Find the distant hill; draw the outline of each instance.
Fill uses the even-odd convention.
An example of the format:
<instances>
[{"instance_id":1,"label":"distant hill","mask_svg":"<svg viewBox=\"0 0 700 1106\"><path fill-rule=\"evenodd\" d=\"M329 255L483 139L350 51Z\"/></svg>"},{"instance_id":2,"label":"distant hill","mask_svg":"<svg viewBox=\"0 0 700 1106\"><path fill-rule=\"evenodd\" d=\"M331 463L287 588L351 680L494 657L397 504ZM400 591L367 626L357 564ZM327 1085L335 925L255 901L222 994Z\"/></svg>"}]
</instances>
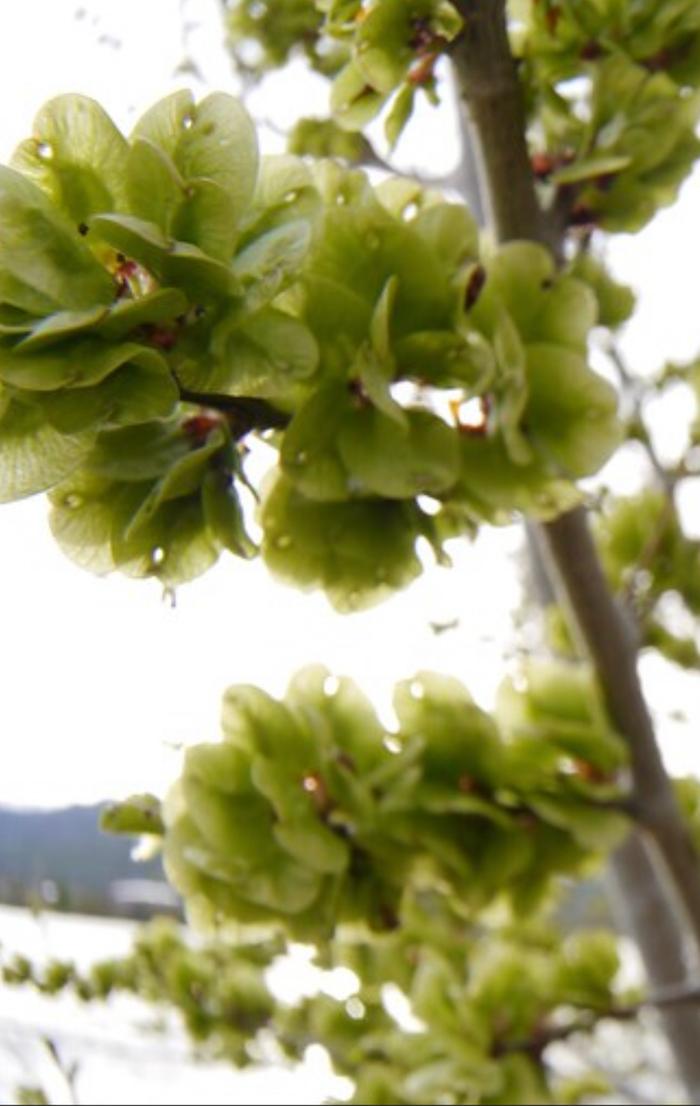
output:
<instances>
[{"instance_id":1,"label":"distant hill","mask_svg":"<svg viewBox=\"0 0 700 1106\"><path fill-rule=\"evenodd\" d=\"M17 809L0 807L0 902L45 905L60 909L94 913L145 915L153 912L153 904L174 906L176 901L165 883L160 858L138 863L130 859L134 840L102 833L98 827L101 804L52 810Z\"/></svg>"},{"instance_id":2,"label":"distant hill","mask_svg":"<svg viewBox=\"0 0 700 1106\"><path fill-rule=\"evenodd\" d=\"M165 880L160 858L138 863L131 859L133 839L103 833L98 829L101 804L52 810L17 809L0 806L0 903L44 906L73 912L143 917L166 911L180 913L179 900ZM593 879L573 886L563 898L558 911L559 921L565 931L583 927L614 924L600 880Z\"/></svg>"}]
</instances>

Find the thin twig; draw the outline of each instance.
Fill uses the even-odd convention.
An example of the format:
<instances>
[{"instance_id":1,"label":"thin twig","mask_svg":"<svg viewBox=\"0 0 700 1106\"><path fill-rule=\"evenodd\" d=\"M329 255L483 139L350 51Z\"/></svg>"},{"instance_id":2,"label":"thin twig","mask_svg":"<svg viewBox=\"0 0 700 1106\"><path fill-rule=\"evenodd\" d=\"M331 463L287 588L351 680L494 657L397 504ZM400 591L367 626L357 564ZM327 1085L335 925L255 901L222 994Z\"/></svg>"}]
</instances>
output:
<instances>
[{"instance_id":1,"label":"thin twig","mask_svg":"<svg viewBox=\"0 0 700 1106\"><path fill-rule=\"evenodd\" d=\"M612 337L605 345L605 351L617 373L623 390L631 402L636 440L643 446L656 476L659 482L670 499L673 499L677 480L675 471L669 471L661 462L648 429L644 420L642 399L644 390L643 382L639 381L630 371L618 345Z\"/></svg>"},{"instance_id":2,"label":"thin twig","mask_svg":"<svg viewBox=\"0 0 700 1106\"><path fill-rule=\"evenodd\" d=\"M598 1011L590 1010L586 1016L570 1022L558 1025L543 1026L534 1032L530 1038L507 1041L497 1041L493 1048L494 1055L500 1056L515 1052L527 1052L537 1056L552 1043L563 1041L578 1033L590 1033L601 1020L631 1021L647 1009L666 1009L679 1006L700 1003L700 983L681 984L660 989L638 1002Z\"/></svg>"},{"instance_id":3,"label":"thin twig","mask_svg":"<svg viewBox=\"0 0 700 1106\"><path fill-rule=\"evenodd\" d=\"M583 509L577 508L540 527L556 572L557 591L569 616L573 635L584 643L601 687L610 719L628 744L632 777L643 831L665 862L666 872L684 909L696 950L700 949L700 860L660 755L654 728L638 677L636 637L625 612L611 592ZM525 114L522 89L510 49L505 0L455 0L465 18L464 27L452 53L462 94L479 140L493 233L499 243L522 239L548 244L557 257L564 251L561 232L554 235L539 206L525 136ZM677 1050L672 1034L670 1038L691 1101L700 1101L700 1049L687 1038ZM650 956L657 936L647 929L642 936Z\"/></svg>"},{"instance_id":4,"label":"thin twig","mask_svg":"<svg viewBox=\"0 0 700 1106\"><path fill-rule=\"evenodd\" d=\"M253 430L278 429L286 427L292 417L261 398L235 396L219 393L199 392L183 387L177 381L181 401L203 408L219 411L225 415L235 437L240 438Z\"/></svg>"},{"instance_id":5,"label":"thin twig","mask_svg":"<svg viewBox=\"0 0 700 1106\"><path fill-rule=\"evenodd\" d=\"M50 1037L46 1036L42 1036L41 1040L53 1063L60 1074L66 1086L72 1106L79 1106L79 1100L77 1092L76 1079L79 1070L79 1066L77 1062L68 1065L63 1061L55 1041Z\"/></svg>"}]
</instances>

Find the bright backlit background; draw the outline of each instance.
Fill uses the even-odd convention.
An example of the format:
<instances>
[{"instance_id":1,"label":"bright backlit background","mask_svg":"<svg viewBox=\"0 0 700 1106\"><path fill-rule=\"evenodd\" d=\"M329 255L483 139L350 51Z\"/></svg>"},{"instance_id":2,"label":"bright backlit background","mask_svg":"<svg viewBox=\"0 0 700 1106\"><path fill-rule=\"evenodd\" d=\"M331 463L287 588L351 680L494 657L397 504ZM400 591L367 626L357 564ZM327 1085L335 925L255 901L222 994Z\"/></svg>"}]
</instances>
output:
<instances>
[{"instance_id":1,"label":"bright backlit background","mask_svg":"<svg viewBox=\"0 0 700 1106\"><path fill-rule=\"evenodd\" d=\"M135 790L163 790L177 770L179 744L217 738L220 694L230 682L253 682L280 694L292 673L305 663L321 661L337 672L355 676L386 712L391 684L423 667L453 673L463 679L479 702L488 704L502 675L518 658L511 614L518 601L516 553L521 540L518 528L484 532L477 542L456 547L453 571L430 567L420 582L382 607L358 616L337 616L321 595L303 595L273 583L260 563L245 564L225 555L205 577L178 590L175 608L163 602L157 583L92 577L65 559L49 535L44 497L0 508L0 803L54 806L120 796ZM222 41L217 0L98 0L80 5L74 0L24 0L0 11L0 160L7 160L17 142L30 132L33 115L47 98L68 90L92 95L127 132L147 105L176 88L238 90ZM610 252L618 274L640 292L640 318L630 327L624 343L632 366L650 372L666 359L690 357L700 348L700 178L686 184L681 203L640 236L619 238ZM698 679L675 676L665 664L646 662L645 672L671 767L683 771L700 768L695 736ZM281 148L279 131L301 114L321 114L325 87L298 67L272 79L248 101L257 119L273 123L260 130L264 151ZM450 106L414 124L398 151L400 166L436 173L448 171L458 155ZM662 415L660 444L671 451L688 404L681 392ZM618 467L623 486L632 489L643 469L641 457ZM458 628L438 634L432 626L458 619ZM687 724L669 717L682 704L688 713Z\"/></svg>"}]
</instances>

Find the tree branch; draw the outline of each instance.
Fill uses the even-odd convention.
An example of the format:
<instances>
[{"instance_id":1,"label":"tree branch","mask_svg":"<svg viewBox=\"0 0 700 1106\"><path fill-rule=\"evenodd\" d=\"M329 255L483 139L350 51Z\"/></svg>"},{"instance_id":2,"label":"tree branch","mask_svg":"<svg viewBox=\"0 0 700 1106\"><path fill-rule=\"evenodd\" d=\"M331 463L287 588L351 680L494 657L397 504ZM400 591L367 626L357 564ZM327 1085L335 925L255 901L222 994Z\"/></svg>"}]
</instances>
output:
<instances>
[{"instance_id":1,"label":"tree branch","mask_svg":"<svg viewBox=\"0 0 700 1106\"><path fill-rule=\"evenodd\" d=\"M637 831L628 837L610 858L614 892L613 906L618 905L617 914L625 931L630 933L638 946L652 994L663 995L673 989L687 987L686 940L687 934L682 911L675 909L674 899L668 895L668 880L658 852L647 838ZM677 1070L692 1103L700 1101L700 1005L668 1004L657 1008L660 1020L675 1060Z\"/></svg>"},{"instance_id":2,"label":"tree branch","mask_svg":"<svg viewBox=\"0 0 700 1106\"><path fill-rule=\"evenodd\" d=\"M548 242L546 222L535 195L529 157L524 139L525 113L514 60L511 55L507 35L504 0L462 0L457 5L464 20L464 28L451 52L462 104L471 123L477 146L479 166L482 174L490 224L498 241L527 238Z\"/></svg>"},{"instance_id":3,"label":"tree branch","mask_svg":"<svg viewBox=\"0 0 700 1106\"><path fill-rule=\"evenodd\" d=\"M590 656L613 723L629 744L632 776L642 825L663 857L678 897L683 902L696 947L700 951L700 861L686 828L663 764L637 673L635 636L609 589L583 510L579 507L540 527L575 629ZM461 0L458 4L466 26L453 52L461 91L478 138L495 236L500 241L522 238L543 242L559 257L562 251L561 233L554 243L537 199L525 141L524 113L515 64L509 50L504 0ZM700 1092L700 1067L697 1068L694 1093Z\"/></svg>"},{"instance_id":4,"label":"tree branch","mask_svg":"<svg viewBox=\"0 0 700 1106\"><path fill-rule=\"evenodd\" d=\"M648 709L642 693L636 666L636 649L628 623L608 588L584 512L580 509L561 516L544 527L544 534L564 588L566 599L595 668L612 720L628 743L634 790L637 798L640 824L650 835L661 853L689 917L696 944L700 948L700 861L683 820L669 779L664 768Z\"/></svg>"},{"instance_id":5,"label":"tree branch","mask_svg":"<svg viewBox=\"0 0 700 1106\"><path fill-rule=\"evenodd\" d=\"M193 391L182 386L176 379L181 401L206 409L218 411L225 415L235 438L240 438L252 430L279 429L286 427L290 423L291 416L275 407L263 399L248 397L231 396L226 394Z\"/></svg>"},{"instance_id":6,"label":"tree branch","mask_svg":"<svg viewBox=\"0 0 700 1106\"><path fill-rule=\"evenodd\" d=\"M634 423L634 437L644 448L652 468L659 483L669 498L673 502L679 477L677 473L669 471L661 462L643 417L641 388L642 382L635 378L628 368L620 349L613 337L605 346L605 351L618 376L623 389L627 392L630 401Z\"/></svg>"},{"instance_id":7,"label":"tree branch","mask_svg":"<svg viewBox=\"0 0 700 1106\"><path fill-rule=\"evenodd\" d=\"M630 933L640 952L646 974L655 994L661 994L683 985L687 972L685 949L686 933L682 911L676 910L674 901L668 894L667 879L659 853L646 836L636 830L615 850L610 860L612 904L623 932ZM660 1007L659 1015L674 1056L679 1075L693 1102L700 1101L700 1053L696 1044L700 1038L700 1006L690 1007L686 1005ZM546 567L543 534L529 521L526 529L537 599L543 607L554 603L556 599Z\"/></svg>"},{"instance_id":8,"label":"tree branch","mask_svg":"<svg viewBox=\"0 0 700 1106\"><path fill-rule=\"evenodd\" d=\"M600 1010L591 1009L587 1011L586 1016L566 1023L542 1026L529 1038L512 1040L496 1041L493 1048L494 1055L501 1056L516 1052L528 1052L538 1057L549 1044L565 1040L578 1033L589 1033L603 1020L631 1021L635 1019L646 1009L666 1009L690 1005L694 1006L700 1004L700 983L690 985L684 984L673 987L662 988L637 1003L632 1003Z\"/></svg>"}]
</instances>

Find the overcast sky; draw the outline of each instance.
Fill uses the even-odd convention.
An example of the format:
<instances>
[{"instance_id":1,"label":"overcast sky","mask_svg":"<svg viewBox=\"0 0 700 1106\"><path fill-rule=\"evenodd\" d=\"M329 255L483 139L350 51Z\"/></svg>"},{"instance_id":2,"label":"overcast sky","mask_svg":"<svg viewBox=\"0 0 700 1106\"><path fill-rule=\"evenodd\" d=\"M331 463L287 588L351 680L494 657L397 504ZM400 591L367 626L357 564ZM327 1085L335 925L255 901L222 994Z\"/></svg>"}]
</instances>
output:
<instances>
[{"instance_id":1,"label":"overcast sky","mask_svg":"<svg viewBox=\"0 0 700 1106\"><path fill-rule=\"evenodd\" d=\"M0 508L0 741L3 745L0 802L46 805L121 796L142 788L162 791L177 770L177 744L217 738L220 695L227 684L251 680L279 694L296 668L316 660L357 678L385 709L391 684L423 667L459 674L479 701L488 704L504 668L514 664L509 613L518 595L513 557L519 542L517 529L485 533L475 546L463 543L452 572L433 568L406 592L372 612L348 617L334 614L321 595L303 595L273 583L260 563L245 564L227 556L207 576L179 590L175 610L163 602L157 584L118 577L94 578L65 559L49 537L43 496ZM129 0L92 2L24 0L6 7L0 19L0 160L7 160L17 142L29 133L35 111L52 95L71 90L96 96L125 130L151 102L183 84L204 91L194 76L176 71L189 49L212 86L231 90L235 86L220 38L217 0ZM620 238L613 253L618 272L641 290L644 319L630 330L626 345L635 364L648 371L667 357L687 357L700 347L699 276L700 180L687 184L682 205L635 239ZM284 126L301 113L319 113L318 85L297 71L292 80L279 78L250 104L257 114ZM433 172L449 169L454 149L449 110L414 128L399 152L403 166L424 164ZM663 666L648 665L656 706L662 718L688 693L686 680L673 680ZM665 745L673 766L683 771L700 762L693 752L691 728L664 724ZM460 618L459 629L436 636L428 623ZM262 136L266 150L279 147L280 139L267 129ZM671 446L676 435L673 410L664 424ZM183 46L182 22L200 24ZM628 464L622 475L631 488L637 476Z\"/></svg>"}]
</instances>

